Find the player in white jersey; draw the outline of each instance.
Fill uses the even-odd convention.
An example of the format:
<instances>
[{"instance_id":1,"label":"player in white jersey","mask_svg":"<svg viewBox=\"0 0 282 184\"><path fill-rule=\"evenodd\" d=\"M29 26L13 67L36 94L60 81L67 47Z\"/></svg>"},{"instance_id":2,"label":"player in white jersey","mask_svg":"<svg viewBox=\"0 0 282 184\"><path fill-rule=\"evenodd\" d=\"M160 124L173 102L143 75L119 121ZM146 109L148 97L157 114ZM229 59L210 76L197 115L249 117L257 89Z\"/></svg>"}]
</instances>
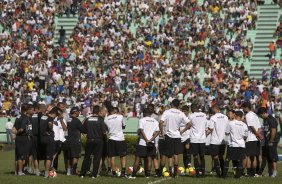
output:
<instances>
[{"instance_id":1,"label":"player in white jersey","mask_svg":"<svg viewBox=\"0 0 282 184\"><path fill-rule=\"evenodd\" d=\"M188 127L191 128L190 139L191 144L191 148L190 148L193 155L194 160L194 164L196 171L196 176L199 177L201 171L203 178L205 175L205 148L206 138L207 118L206 114L202 112L200 112L200 106L197 104L192 104L191 108L192 112L193 113L189 115L189 120L192 122L189 122Z\"/></svg>"},{"instance_id":2,"label":"player in white jersey","mask_svg":"<svg viewBox=\"0 0 282 184\"><path fill-rule=\"evenodd\" d=\"M227 152L227 157L225 162L225 166L223 174L223 178L227 177L227 174L229 166L229 161L232 160L235 165L236 169L236 173L235 178L240 178L243 174L243 163L242 163L246 156L245 151L245 142L247 138L248 134L248 129L247 125L243 122L242 123L243 112L241 111L235 111L235 120L230 121L227 126L226 130L226 134L230 135L231 139L228 151Z\"/></svg>"},{"instance_id":3,"label":"player in white jersey","mask_svg":"<svg viewBox=\"0 0 282 184\"><path fill-rule=\"evenodd\" d=\"M247 166L247 174L252 177L255 176L256 171L257 161L256 157L260 155L260 141L263 138L260 133L261 131L261 124L258 117L251 109L252 106L250 102L244 102L246 103L242 104L243 109L246 114L245 116L246 118L246 122L248 126L249 130L248 133L248 137L246 142L246 146Z\"/></svg>"},{"instance_id":4,"label":"player in white jersey","mask_svg":"<svg viewBox=\"0 0 282 184\"><path fill-rule=\"evenodd\" d=\"M105 123L108 129L108 136L109 138L107 147L108 149L108 156L110 159L112 170L112 172L113 176L117 176L116 170L117 170L115 163L115 157L118 156L120 157L121 165L122 169L121 173L121 177L126 177L125 175L126 167L126 163L127 147L124 136L123 129L125 129L125 124L123 120L123 116L119 114L118 115L119 111L117 107L112 107L108 109L110 115L105 118Z\"/></svg>"},{"instance_id":5,"label":"player in white jersey","mask_svg":"<svg viewBox=\"0 0 282 184\"><path fill-rule=\"evenodd\" d=\"M182 133L181 138L183 153L183 161L185 169L185 170L191 166L191 159L190 142L190 129L189 129ZM189 113L189 107L185 105L182 108L183 113L188 117ZM180 130L182 131L186 126L183 121L183 123L181 125Z\"/></svg>"},{"instance_id":6,"label":"player in white jersey","mask_svg":"<svg viewBox=\"0 0 282 184\"><path fill-rule=\"evenodd\" d=\"M183 112L178 109L180 104L180 102L178 99L174 99L171 104L172 108L169 109L164 112L161 118L160 123L160 133L161 131L160 137L164 137L165 147L165 151L164 153L166 157L170 158L174 157L174 172L172 175L172 165L173 164L169 163L169 170L170 174L174 177L177 176L178 164L179 163L178 156L181 152L181 134L185 131L180 131L180 125L184 122L185 126L189 121L189 120ZM160 178L162 174L162 170L165 164L162 160L160 167L158 175ZM163 128L164 123L166 124L165 131L164 133Z\"/></svg>"},{"instance_id":7,"label":"player in white jersey","mask_svg":"<svg viewBox=\"0 0 282 184\"><path fill-rule=\"evenodd\" d=\"M156 156L153 157L153 164L155 169L155 173L158 173L159 171L159 163L158 159L159 147L159 135L155 138L155 142L156 152L157 152ZM149 110L151 115L150 117L154 118L155 120L159 122L160 118L160 116L156 111L155 113L155 108L154 104L149 104L148 107Z\"/></svg>"},{"instance_id":8,"label":"player in white jersey","mask_svg":"<svg viewBox=\"0 0 282 184\"><path fill-rule=\"evenodd\" d=\"M210 122L208 127L208 131L210 131L211 135L211 140L210 153L214 162L214 167L218 177L220 177L222 174L224 167L224 161L223 157L225 152L225 148L226 146L224 138L225 138L225 132L228 122L228 117L220 112L220 110L218 106L213 106L211 110L214 115L210 117Z\"/></svg>"},{"instance_id":9,"label":"player in white jersey","mask_svg":"<svg viewBox=\"0 0 282 184\"><path fill-rule=\"evenodd\" d=\"M139 164L140 158L144 158L146 163L145 166L145 175L147 178L150 177L151 173L152 160L156 155L157 154L155 144L155 138L158 136L159 132L159 123L154 118L150 117L151 115L149 108L145 108L143 112L144 117L140 119L138 125L138 129L140 136L140 138L136 146L136 149L134 166L132 174L129 178L135 179Z\"/></svg>"}]
</instances>

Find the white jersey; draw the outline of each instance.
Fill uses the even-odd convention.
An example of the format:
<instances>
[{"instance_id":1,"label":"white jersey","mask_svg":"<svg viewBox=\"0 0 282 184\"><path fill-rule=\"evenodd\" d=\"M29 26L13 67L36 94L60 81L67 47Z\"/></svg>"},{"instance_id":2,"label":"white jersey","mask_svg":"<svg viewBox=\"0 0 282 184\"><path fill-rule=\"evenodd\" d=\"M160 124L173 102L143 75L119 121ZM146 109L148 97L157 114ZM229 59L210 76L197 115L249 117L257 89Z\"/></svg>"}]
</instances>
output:
<instances>
[{"instance_id":1,"label":"white jersey","mask_svg":"<svg viewBox=\"0 0 282 184\"><path fill-rule=\"evenodd\" d=\"M231 144L231 137L229 133L227 134L225 134L225 137L226 143L229 147ZM229 124L234 120L229 120L225 130L225 133L227 133L228 128L229 130Z\"/></svg>"},{"instance_id":2,"label":"white jersey","mask_svg":"<svg viewBox=\"0 0 282 184\"><path fill-rule=\"evenodd\" d=\"M208 146L211 144L211 134L207 134L209 135L206 135L206 138L205 145ZM209 120L207 120L207 127L209 127L211 123L211 121ZM207 131L207 128L206 129Z\"/></svg>"},{"instance_id":3,"label":"white jersey","mask_svg":"<svg viewBox=\"0 0 282 184\"><path fill-rule=\"evenodd\" d=\"M109 139L112 140L118 141L122 141L126 140L124 138L123 128L121 127L125 126L123 119L123 116L118 114L112 114L114 115L110 115L105 118L105 121L104 121L108 129Z\"/></svg>"},{"instance_id":4,"label":"white jersey","mask_svg":"<svg viewBox=\"0 0 282 184\"><path fill-rule=\"evenodd\" d=\"M145 117L140 119L138 125L138 129L141 130L141 129L143 130L145 135L148 140L150 140L153 136L154 133L158 131L159 131L159 125L158 121L157 121L153 118L149 117ZM141 135L139 143L139 145L146 146L146 142L143 136ZM155 141L151 142L154 143L155 143Z\"/></svg>"},{"instance_id":5,"label":"white jersey","mask_svg":"<svg viewBox=\"0 0 282 184\"><path fill-rule=\"evenodd\" d=\"M246 124L244 122L236 120L232 120L234 121L230 121L227 126L226 131L227 134L230 134L230 147L240 147L245 148L245 142L244 137L245 139L248 135L248 128Z\"/></svg>"},{"instance_id":6,"label":"white jersey","mask_svg":"<svg viewBox=\"0 0 282 184\"><path fill-rule=\"evenodd\" d=\"M182 133L181 137L181 141L182 143L186 141L188 139L190 139L190 134L191 130L189 129L187 130L186 131ZM182 122L180 126L180 127L181 132L184 128L185 130L186 125L185 122Z\"/></svg>"},{"instance_id":7,"label":"white jersey","mask_svg":"<svg viewBox=\"0 0 282 184\"><path fill-rule=\"evenodd\" d=\"M191 143L205 143L206 141L206 130L208 123L207 118L205 113L201 112L195 112L188 116L190 120L192 125L191 129L190 140Z\"/></svg>"},{"instance_id":8,"label":"white jersey","mask_svg":"<svg viewBox=\"0 0 282 184\"><path fill-rule=\"evenodd\" d=\"M246 142L257 141L258 141L257 137L256 136L252 131L250 127L253 126L257 132L260 127L261 129L261 124L258 117L254 112L251 111L246 114L246 122L249 129L248 133L248 137Z\"/></svg>"},{"instance_id":9,"label":"white jersey","mask_svg":"<svg viewBox=\"0 0 282 184\"><path fill-rule=\"evenodd\" d=\"M184 122L185 126L189 121L189 120L183 112L177 109L173 108L170 109L165 111L162 116L161 119L161 120L165 122L166 126L165 129L166 135L172 138L181 138L180 131L180 125Z\"/></svg>"},{"instance_id":10,"label":"white jersey","mask_svg":"<svg viewBox=\"0 0 282 184\"><path fill-rule=\"evenodd\" d=\"M228 122L228 117L225 115L221 113L215 113L210 119L209 129L213 129L213 130L211 134L211 144L216 145L225 144L224 137L225 139L225 132Z\"/></svg>"},{"instance_id":11,"label":"white jersey","mask_svg":"<svg viewBox=\"0 0 282 184\"><path fill-rule=\"evenodd\" d=\"M54 121L58 122L57 123L57 125L55 124L53 124L54 138L55 141L58 141L65 142L66 138L65 140L65 133L62 126L61 121L57 120L57 117ZM64 123L66 124L65 120L63 118Z\"/></svg>"}]
</instances>

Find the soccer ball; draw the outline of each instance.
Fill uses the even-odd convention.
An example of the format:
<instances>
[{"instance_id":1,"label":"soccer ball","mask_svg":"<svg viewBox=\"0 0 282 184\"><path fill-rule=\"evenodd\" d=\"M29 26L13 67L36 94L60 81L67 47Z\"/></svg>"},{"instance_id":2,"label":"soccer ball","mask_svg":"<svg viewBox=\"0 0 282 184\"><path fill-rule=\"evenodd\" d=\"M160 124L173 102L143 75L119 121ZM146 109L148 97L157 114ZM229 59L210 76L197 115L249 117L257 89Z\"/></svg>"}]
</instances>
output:
<instances>
[{"instance_id":1,"label":"soccer ball","mask_svg":"<svg viewBox=\"0 0 282 184\"><path fill-rule=\"evenodd\" d=\"M162 173L166 172L167 170L165 166L162 171Z\"/></svg>"},{"instance_id":2,"label":"soccer ball","mask_svg":"<svg viewBox=\"0 0 282 184\"><path fill-rule=\"evenodd\" d=\"M182 167L179 167L178 170L178 174L183 174L185 171L186 170Z\"/></svg>"},{"instance_id":3,"label":"soccer ball","mask_svg":"<svg viewBox=\"0 0 282 184\"><path fill-rule=\"evenodd\" d=\"M56 177L57 175L56 171L54 170L50 170L49 173L49 177L52 178Z\"/></svg>"},{"instance_id":4,"label":"soccer ball","mask_svg":"<svg viewBox=\"0 0 282 184\"><path fill-rule=\"evenodd\" d=\"M196 171L194 167L190 167L189 169L188 167L188 172L189 176L194 176L196 173Z\"/></svg>"},{"instance_id":5,"label":"soccer ball","mask_svg":"<svg viewBox=\"0 0 282 184\"><path fill-rule=\"evenodd\" d=\"M133 167L128 167L127 171L129 175L130 174L133 172Z\"/></svg>"},{"instance_id":6,"label":"soccer ball","mask_svg":"<svg viewBox=\"0 0 282 184\"><path fill-rule=\"evenodd\" d=\"M166 171L164 172L163 173L164 178L165 177L169 177L170 175L170 173Z\"/></svg>"},{"instance_id":7,"label":"soccer ball","mask_svg":"<svg viewBox=\"0 0 282 184\"><path fill-rule=\"evenodd\" d=\"M140 167L139 171L138 169L138 174L140 174L144 172L145 171L143 167Z\"/></svg>"},{"instance_id":8,"label":"soccer ball","mask_svg":"<svg viewBox=\"0 0 282 184\"><path fill-rule=\"evenodd\" d=\"M119 168L117 168L116 173L117 176L119 177L121 174L121 170L120 172Z\"/></svg>"}]
</instances>

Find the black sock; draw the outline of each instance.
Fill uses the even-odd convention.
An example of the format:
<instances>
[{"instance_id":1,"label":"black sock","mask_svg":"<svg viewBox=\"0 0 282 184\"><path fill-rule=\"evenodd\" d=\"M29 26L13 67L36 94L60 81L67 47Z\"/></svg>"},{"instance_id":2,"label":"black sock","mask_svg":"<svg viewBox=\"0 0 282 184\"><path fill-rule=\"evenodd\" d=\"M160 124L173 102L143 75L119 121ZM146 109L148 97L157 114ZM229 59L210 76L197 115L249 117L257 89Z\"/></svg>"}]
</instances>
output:
<instances>
[{"instance_id":1,"label":"black sock","mask_svg":"<svg viewBox=\"0 0 282 184\"><path fill-rule=\"evenodd\" d=\"M171 176L172 172L172 168L173 167L169 166L169 170L168 171L170 174Z\"/></svg>"},{"instance_id":2,"label":"black sock","mask_svg":"<svg viewBox=\"0 0 282 184\"><path fill-rule=\"evenodd\" d=\"M204 156L200 158L201 160L201 167L202 177L206 176L205 175L205 160Z\"/></svg>"},{"instance_id":3,"label":"black sock","mask_svg":"<svg viewBox=\"0 0 282 184\"><path fill-rule=\"evenodd\" d=\"M132 177L135 177L137 172L137 170L133 168L133 172L131 174Z\"/></svg>"},{"instance_id":4,"label":"black sock","mask_svg":"<svg viewBox=\"0 0 282 184\"><path fill-rule=\"evenodd\" d=\"M159 170L157 175L159 176L157 177L161 177L162 176L162 172L164 167L163 165L160 165Z\"/></svg>"},{"instance_id":5,"label":"black sock","mask_svg":"<svg viewBox=\"0 0 282 184\"><path fill-rule=\"evenodd\" d=\"M215 159L214 162L215 171L216 171L218 177L220 177L221 173L220 172L220 164L218 159Z\"/></svg>"},{"instance_id":6,"label":"black sock","mask_svg":"<svg viewBox=\"0 0 282 184\"><path fill-rule=\"evenodd\" d=\"M77 170L77 164L74 164L73 167L73 174L75 174L76 176L77 172L76 174Z\"/></svg>"},{"instance_id":7,"label":"black sock","mask_svg":"<svg viewBox=\"0 0 282 184\"><path fill-rule=\"evenodd\" d=\"M125 175L126 169L127 168L122 168L121 173L121 175Z\"/></svg>"},{"instance_id":8,"label":"black sock","mask_svg":"<svg viewBox=\"0 0 282 184\"><path fill-rule=\"evenodd\" d=\"M227 159L224 164L223 177L226 178L227 176L228 171L229 167L229 162Z\"/></svg>"},{"instance_id":9,"label":"black sock","mask_svg":"<svg viewBox=\"0 0 282 184\"><path fill-rule=\"evenodd\" d=\"M151 170L146 170L145 172L145 176L148 177L150 177L151 173Z\"/></svg>"},{"instance_id":10,"label":"black sock","mask_svg":"<svg viewBox=\"0 0 282 184\"><path fill-rule=\"evenodd\" d=\"M111 167L108 167L107 171L110 172L111 172Z\"/></svg>"},{"instance_id":11,"label":"black sock","mask_svg":"<svg viewBox=\"0 0 282 184\"><path fill-rule=\"evenodd\" d=\"M118 176L117 175L116 171L112 171L112 175L114 176Z\"/></svg>"},{"instance_id":12,"label":"black sock","mask_svg":"<svg viewBox=\"0 0 282 184\"><path fill-rule=\"evenodd\" d=\"M251 176L251 168L247 168L247 175L250 176Z\"/></svg>"},{"instance_id":13,"label":"black sock","mask_svg":"<svg viewBox=\"0 0 282 184\"><path fill-rule=\"evenodd\" d=\"M157 174L158 176L159 170L160 169L155 169L156 176Z\"/></svg>"},{"instance_id":14,"label":"black sock","mask_svg":"<svg viewBox=\"0 0 282 184\"><path fill-rule=\"evenodd\" d=\"M219 161L220 161L221 175L223 175L224 167L224 159L221 158Z\"/></svg>"},{"instance_id":15,"label":"black sock","mask_svg":"<svg viewBox=\"0 0 282 184\"><path fill-rule=\"evenodd\" d=\"M199 162L197 157L195 158L194 156L194 164L196 171L196 176L199 176L200 168Z\"/></svg>"},{"instance_id":16,"label":"black sock","mask_svg":"<svg viewBox=\"0 0 282 184\"><path fill-rule=\"evenodd\" d=\"M174 165L174 171L173 176L177 176L178 169L178 165Z\"/></svg>"}]
</instances>

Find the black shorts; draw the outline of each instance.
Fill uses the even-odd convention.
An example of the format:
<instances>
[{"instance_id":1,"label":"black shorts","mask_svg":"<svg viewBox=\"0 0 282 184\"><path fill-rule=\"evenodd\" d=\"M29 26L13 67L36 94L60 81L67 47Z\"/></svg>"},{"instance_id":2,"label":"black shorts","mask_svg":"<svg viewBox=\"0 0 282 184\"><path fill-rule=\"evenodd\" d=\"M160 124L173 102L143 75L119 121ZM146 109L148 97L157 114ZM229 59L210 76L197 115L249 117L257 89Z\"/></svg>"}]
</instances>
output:
<instances>
[{"instance_id":1,"label":"black shorts","mask_svg":"<svg viewBox=\"0 0 282 184\"><path fill-rule=\"evenodd\" d=\"M276 162L278 161L278 157L277 146L279 144L275 143L274 142L273 146L265 146L266 152L266 157L269 163L270 162Z\"/></svg>"},{"instance_id":2,"label":"black shorts","mask_svg":"<svg viewBox=\"0 0 282 184\"><path fill-rule=\"evenodd\" d=\"M60 154L60 153L62 149L62 144L64 144L60 141L55 141L55 148L54 152L58 154Z\"/></svg>"},{"instance_id":3,"label":"black shorts","mask_svg":"<svg viewBox=\"0 0 282 184\"><path fill-rule=\"evenodd\" d=\"M228 150L227 154L227 158L230 160L243 160L246 156L245 152L245 148L239 147L229 147Z\"/></svg>"},{"instance_id":4,"label":"black shorts","mask_svg":"<svg viewBox=\"0 0 282 184\"><path fill-rule=\"evenodd\" d=\"M42 146L44 147L44 152L45 160L52 160L55 153L55 142L53 137L51 136L42 136L41 139Z\"/></svg>"},{"instance_id":5,"label":"black shorts","mask_svg":"<svg viewBox=\"0 0 282 184\"><path fill-rule=\"evenodd\" d=\"M190 139L185 140L187 141L182 142L182 153L183 155L187 155L191 154L191 148L187 149L186 150L186 145L189 144L190 144Z\"/></svg>"},{"instance_id":6,"label":"black shorts","mask_svg":"<svg viewBox=\"0 0 282 184\"><path fill-rule=\"evenodd\" d=\"M136 151L135 155L139 157L145 158L146 157L152 157L156 156L157 152L156 151L156 147L154 146L148 146L136 145Z\"/></svg>"},{"instance_id":7,"label":"black shorts","mask_svg":"<svg viewBox=\"0 0 282 184\"><path fill-rule=\"evenodd\" d=\"M107 146L108 153L108 157L114 157L116 156L123 157L127 155L127 145L125 141L120 141L110 140L109 138Z\"/></svg>"},{"instance_id":8,"label":"black shorts","mask_svg":"<svg viewBox=\"0 0 282 184\"><path fill-rule=\"evenodd\" d=\"M205 154L205 143L191 143L190 145L191 152L193 155L197 155L204 156Z\"/></svg>"},{"instance_id":9,"label":"black shorts","mask_svg":"<svg viewBox=\"0 0 282 184\"><path fill-rule=\"evenodd\" d=\"M69 146L69 156L71 159L74 158L80 158L81 154L81 143L70 143Z\"/></svg>"},{"instance_id":10,"label":"black shorts","mask_svg":"<svg viewBox=\"0 0 282 184\"><path fill-rule=\"evenodd\" d=\"M260 142L258 141L249 141L251 142L246 142L246 156L256 156L260 155Z\"/></svg>"},{"instance_id":11,"label":"black shorts","mask_svg":"<svg viewBox=\"0 0 282 184\"><path fill-rule=\"evenodd\" d=\"M181 154L182 148L181 139L179 138L172 138L166 135L165 134L164 147L165 145L165 150L164 155L170 158L174 155L176 155Z\"/></svg>"},{"instance_id":12,"label":"black shorts","mask_svg":"<svg viewBox=\"0 0 282 184\"><path fill-rule=\"evenodd\" d=\"M262 151L262 155L263 157L267 157L268 155L268 150L267 146L262 146L262 150L260 151Z\"/></svg>"},{"instance_id":13,"label":"black shorts","mask_svg":"<svg viewBox=\"0 0 282 184\"><path fill-rule=\"evenodd\" d=\"M102 157L105 158L108 156L107 144L107 140L103 140L103 148Z\"/></svg>"},{"instance_id":14,"label":"black shorts","mask_svg":"<svg viewBox=\"0 0 282 184\"><path fill-rule=\"evenodd\" d=\"M208 145L205 145L205 155L211 155L211 151L210 153L211 148L210 147L212 146Z\"/></svg>"},{"instance_id":15,"label":"black shorts","mask_svg":"<svg viewBox=\"0 0 282 184\"><path fill-rule=\"evenodd\" d=\"M210 146L210 155L213 156L218 156L216 155L221 156L223 156L225 154L225 150L226 146L225 144L220 145L216 145L212 144Z\"/></svg>"},{"instance_id":16,"label":"black shorts","mask_svg":"<svg viewBox=\"0 0 282 184\"><path fill-rule=\"evenodd\" d=\"M159 139L158 148L160 156L161 156L165 154L165 143L164 139Z\"/></svg>"},{"instance_id":17,"label":"black shorts","mask_svg":"<svg viewBox=\"0 0 282 184\"><path fill-rule=\"evenodd\" d=\"M16 147L16 158L17 156L16 160L27 160L29 156L30 154L31 156L32 150L32 139L27 137L28 136L17 136L15 141Z\"/></svg>"},{"instance_id":18,"label":"black shorts","mask_svg":"<svg viewBox=\"0 0 282 184\"><path fill-rule=\"evenodd\" d=\"M34 160L39 160L40 150L39 152L40 138L39 140L38 136L33 136L32 139L32 155Z\"/></svg>"}]
</instances>

